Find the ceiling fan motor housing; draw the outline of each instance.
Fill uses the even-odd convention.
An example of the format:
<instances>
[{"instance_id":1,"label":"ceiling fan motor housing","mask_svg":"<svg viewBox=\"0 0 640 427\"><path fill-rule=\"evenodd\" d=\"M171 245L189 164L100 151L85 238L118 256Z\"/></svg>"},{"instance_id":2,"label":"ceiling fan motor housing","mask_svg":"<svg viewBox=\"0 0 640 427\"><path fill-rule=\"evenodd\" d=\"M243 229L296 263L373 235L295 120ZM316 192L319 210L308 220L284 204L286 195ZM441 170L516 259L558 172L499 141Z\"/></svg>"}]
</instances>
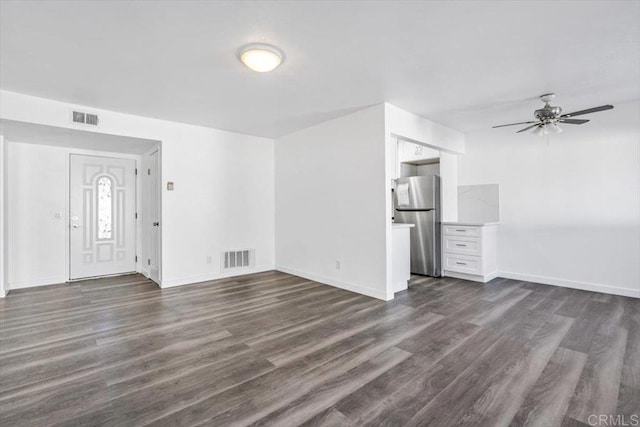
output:
<instances>
[{"instance_id":1,"label":"ceiling fan motor housing","mask_svg":"<svg viewBox=\"0 0 640 427\"><path fill-rule=\"evenodd\" d=\"M562 111L561 107L555 106L551 106L547 104L541 109L536 110L534 114L536 118L543 122L549 122L557 119L560 115Z\"/></svg>"}]
</instances>

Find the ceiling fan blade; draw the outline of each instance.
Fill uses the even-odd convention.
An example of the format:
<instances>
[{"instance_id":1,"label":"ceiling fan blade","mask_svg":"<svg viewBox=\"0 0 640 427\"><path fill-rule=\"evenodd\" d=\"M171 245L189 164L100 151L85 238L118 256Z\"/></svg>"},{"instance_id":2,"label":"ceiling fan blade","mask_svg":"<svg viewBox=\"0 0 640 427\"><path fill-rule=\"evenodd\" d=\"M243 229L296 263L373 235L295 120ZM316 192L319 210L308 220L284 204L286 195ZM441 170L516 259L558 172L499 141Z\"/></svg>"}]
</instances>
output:
<instances>
[{"instance_id":1,"label":"ceiling fan blade","mask_svg":"<svg viewBox=\"0 0 640 427\"><path fill-rule=\"evenodd\" d=\"M568 119L560 119L559 121L560 123L575 124L577 125L586 123L590 121L591 120L583 119L570 119L566 118Z\"/></svg>"},{"instance_id":2,"label":"ceiling fan blade","mask_svg":"<svg viewBox=\"0 0 640 427\"><path fill-rule=\"evenodd\" d=\"M493 126L492 128L497 128L509 126L520 125L525 124L538 123L533 121L532 121L529 121L525 122L521 122L509 124Z\"/></svg>"},{"instance_id":3,"label":"ceiling fan blade","mask_svg":"<svg viewBox=\"0 0 640 427\"><path fill-rule=\"evenodd\" d=\"M602 111L609 110L615 108L611 105L604 105L602 106L596 107L579 111L562 115L561 118L578 116L579 115L588 114L597 112Z\"/></svg>"},{"instance_id":4,"label":"ceiling fan blade","mask_svg":"<svg viewBox=\"0 0 640 427\"><path fill-rule=\"evenodd\" d=\"M532 125L522 129L516 132L519 133L524 132L540 125L540 123L538 122L534 122L536 123Z\"/></svg>"}]
</instances>

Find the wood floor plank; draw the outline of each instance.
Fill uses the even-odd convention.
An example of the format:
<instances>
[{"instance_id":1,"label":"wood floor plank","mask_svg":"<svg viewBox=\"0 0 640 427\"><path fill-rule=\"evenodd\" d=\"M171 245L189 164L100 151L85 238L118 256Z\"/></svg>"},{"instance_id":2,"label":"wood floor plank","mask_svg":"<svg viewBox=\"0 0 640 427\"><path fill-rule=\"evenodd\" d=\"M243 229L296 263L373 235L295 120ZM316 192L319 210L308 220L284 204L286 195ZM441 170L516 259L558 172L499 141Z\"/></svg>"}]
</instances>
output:
<instances>
[{"instance_id":1,"label":"wood floor plank","mask_svg":"<svg viewBox=\"0 0 640 427\"><path fill-rule=\"evenodd\" d=\"M340 400L408 358L411 354L396 347L392 347L373 357L368 361L337 377L323 383L284 407L262 418L259 414L252 415L256 425L269 425L273 426L292 425L299 425L328 408Z\"/></svg>"},{"instance_id":2,"label":"wood floor plank","mask_svg":"<svg viewBox=\"0 0 640 427\"><path fill-rule=\"evenodd\" d=\"M526 341L526 351L523 356L508 363L496 377L491 385L473 405L460 421L460 425L507 425L521 406L528 392L538 378L551 357L572 325L573 320L558 316L554 316L545 323L531 339Z\"/></svg>"},{"instance_id":3,"label":"wood floor plank","mask_svg":"<svg viewBox=\"0 0 640 427\"><path fill-rule=\"evenodd\" d=\"M376 405L369 406L339 404L337 408L358 425L406 425L415 415L466 371L472 363L499 343L504 338L490 330L481 330L470 338L456 351L449 353L449 357L445 358L418 374L403 387L397 390Z\"/></svg>"},{"instance_id":4,"label":"wood floor plank","mask_svg":"<svg viewBox=\"0 0 640 427\"><path fill-rule=\"evenodd\" d=\"M588 417L593 414L614 414L617 406L624 355L628 331L618 327L613 335L598 333L594 340L588 354L586 363L567 412L567 416L584 423L588 423Z\"/></svg>"},{"instance_id":5,"label":"wood floor plank","mask_svg":"<svg viewBox=\"0 0 640 427\"><path fill-rule=\"evenodd\" d=\"M611 304L588 300L585 305L585 309L580 315L576 317L576 321L564 340L561 345L565 348L584 353L587 353L600 327L607 317L614 317L611 312L612 306ZM608 329L615 327L616 321Z\"/></svg>"},{"instance_id":6,"label":"wood floor plank","mask_svg":"<svg viewBox=\"0 0 640 427\"><path fill-rule=\"evenodd\" d=\"M619 390L617 406L613 414L623 416L627 421L627 423L631 423L633 415L637 421L640 422L640 389L637 389L621 384Z\"/></svg>"},{"instance_id":7,"label":"wood floor plank","mask_svg":"<svg viewBox=\"0 0 640 427\"><path fill-rule=\"evenodd\" d=\"M531 308L535 310L544 313L550 314L554 313L570 298L572 290L567 288L560 288L554 287L547 297L543 298L539 303Z\"/></svg>"},{"instance_id":8,"label":"wood floor plank","mask_svg":"<svg viewBox=\"0 0 640 427\"><path fill-rule=\"evenodd\" d=\"M562 423L570 400L587 358L586 354L562 348L558 348L554 354L526 398L511 422L511 426L535 426L540 427L558 425Z\"/></svg>"},{"instance_id":9,"label":"wood floor plank","mask_svg":"<svg viewBox=\"0 0 640 427\"><path fill-rule=\"evenodd\" d=\"M622 384L633 389L640 390L640 311L628 320L630 321L627 323L628 329L627 340L621 378L621 384Z\"/></svg>"},{"instance_id":10,"label":"wood floor plank","mask_svg":"<svg viewBox=\"0 0 640 427\"><path fill-rule=\"evenodd\" d=\"M404 361L342 400L336 405L337 409L354 421L360 421L374 407L417 378L422 377L433 365L450 353L457 350L464 343L477 332L479 328L473 325L462 323L455 325L451 328L446 328L448 319L442 319L414 336L400 342L397 346L413 354L413 356Z\"/></svg>"},{"instance_id":11,"label":"wood floor plank","mask_svg":"<svg viewBox=\"0 0 640 427\"><path fill-rule=\"evenodd\" d=\"M323 411L301 425L305 427L352 427L353 425L349 419L334 408L330 408L324 411Z\"/></svg>"},{"instance_id":12,"label":"wood floor plank","mask_svg":"<svg viewBox=\"0 0 640 427\"><path fill-rule=\"evenodd\" d=\"M459 425L464 416L485 393L495 381L502 381L505 372L512 364L526 355L526 346L517 339L503 337L495 346L482 355L423 408L404 424L410 426L424 425L441 426Z\"/></svg>"}]
</instances>

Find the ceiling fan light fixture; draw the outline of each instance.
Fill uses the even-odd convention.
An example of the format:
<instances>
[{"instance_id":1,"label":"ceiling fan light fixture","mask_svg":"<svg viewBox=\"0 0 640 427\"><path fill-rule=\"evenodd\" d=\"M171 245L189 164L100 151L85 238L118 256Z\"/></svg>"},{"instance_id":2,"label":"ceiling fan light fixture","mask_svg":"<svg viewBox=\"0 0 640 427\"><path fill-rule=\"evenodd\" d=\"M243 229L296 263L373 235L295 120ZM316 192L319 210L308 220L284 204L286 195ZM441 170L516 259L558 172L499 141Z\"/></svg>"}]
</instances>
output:
<instances>
[{"instance_id":1,"label":"ceiling fan light fixture","mask_svg":"<svg viewBox=\"0 0 640 427\"><path fill-rule=\"evenodd\" d=\"M263 73L271 71L278 67L282 62L284 56L281 50L274 46L265 44L251 44L242 48L240 54L240 60L249 68L254 71Z\"/></svg>"},{"instance_id":2,"label":"ceiling fan light fixture","mask_svg":"<svg viewBox=\"0 0 640 427\"><path fill-rule=\"evenodd\" d=\"M563 132L563 129L556 123L551 123L546 126L552 133L559 133Z\"/></svg>"},{"instance_id":3,"label":"ceiling fan light fixture","mask_svg":"<svg viewBox=\"0 0 640 427\"><path fill-rule=\"evenodd\" d=\"M532 133L538 136L542 136L546 134L546 130L544 125L538 125L532 132Z\"/></svg>"}]
</instances>

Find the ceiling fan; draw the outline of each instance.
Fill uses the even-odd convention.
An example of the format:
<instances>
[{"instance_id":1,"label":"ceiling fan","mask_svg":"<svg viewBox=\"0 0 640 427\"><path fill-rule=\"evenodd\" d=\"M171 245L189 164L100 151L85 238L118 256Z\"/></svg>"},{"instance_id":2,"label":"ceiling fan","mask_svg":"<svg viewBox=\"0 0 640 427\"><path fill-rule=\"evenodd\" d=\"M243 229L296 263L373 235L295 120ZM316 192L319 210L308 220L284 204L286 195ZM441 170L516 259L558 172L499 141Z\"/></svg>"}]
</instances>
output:
<instances>
[{"instance_id":1,"label":"ceiling fan","mask_svg":"<svg viewBox=\"0 0 640 427\"><path fill-rule=\"evenodd\" d=\"M598 112L613 109L613 105L605 105L587 109L567 114L562 114L562 109L557 106L552 106L549 104L555 97L554 93L540 95L540 100L545 103L544 107L535 111L534 114L537 120L503 125L493 126L493 128L498 128L507 126L522 125L527 124L528 126L518 131L517 134L534 128L533 133L540 136L547 135L550 131L556 133L563 132L558 123L581 125L590 121L586 119L572 119L576 116Z\"/></svg>"}]
</instances>

